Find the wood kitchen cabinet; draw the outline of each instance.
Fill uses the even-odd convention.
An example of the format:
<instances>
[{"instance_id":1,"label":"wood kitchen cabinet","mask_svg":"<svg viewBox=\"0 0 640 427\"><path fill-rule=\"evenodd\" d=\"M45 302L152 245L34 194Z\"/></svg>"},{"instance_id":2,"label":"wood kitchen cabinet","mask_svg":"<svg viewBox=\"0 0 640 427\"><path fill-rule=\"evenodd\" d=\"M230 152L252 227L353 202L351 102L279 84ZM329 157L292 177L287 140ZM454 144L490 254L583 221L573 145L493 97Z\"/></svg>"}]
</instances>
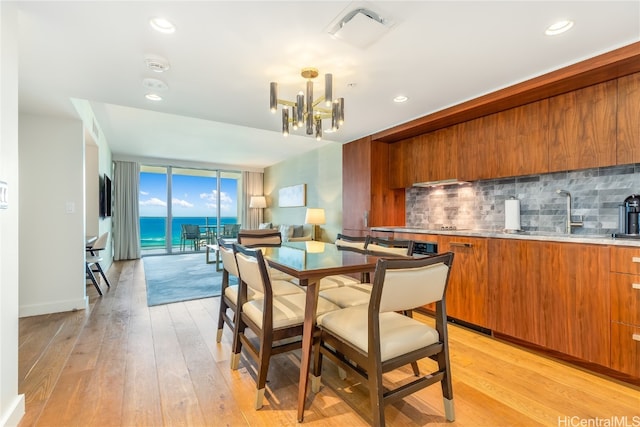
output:
<instances>
[{"instance_id":1,"label":"wood kitchen cabinet","mask_svg":"<svg viewBox=\"0 0 640 427\"><path fill-rule=\"evenodd\" d=\"M487 239L471 237L440 235L434 235L415 233L403 233L395 232L394 239L406 239L435 242L438 244L438 253L453 252L454 256L453 265L450 274L446 297L447 312L448 316L485 328L490 328L489 313L488 284L487 277L488 272L487 253ZM433 310L433 307L426 306L426 310Z\"/></svg>"},{"instance_id":2,"label":"wood kitchen cabinet","mask_svg":"<svg viewBox=\"0 0 640 427\"><path fill-rule=\"evenodd\" d=\"M609 286L609 271L610 261L609 250L607 246L563 243L545 243L542 258L543 265L541 278L542 304L543 308L546 342L547 347L578 358L604 366L610 366L610 323L606 320L610 313Z\"/></svg>"},{"instance_id":3,"label":"wood kitchen cabinet","mask_svg":"<svg viewBox=\"0 0 640 427\"><path fill-rule=\"evenodd\" d=\"M438 252L454 252L453 266L450 273L446 302L448 316L486 328L490 328L489 311L487 245L487 239L483 238L448 236L438 236Z\"/></svg>"},{"instance_id":4,"label":"wood kitchen cabinet","mask_svg":"<svg viewBox=\"0 0 640 427\"><path fill-rule=\"evenodd\" d=\"M389 144L378 141L372 141L370 137L366 137L343 145L343 229L346 234L355 235L367 235L371 226L403 226L405 222L405 189L391 189L389 185Z\"/></svg>"},{"instance_id":5,"label":"wood kitchen cabinet","mask_svg":"<svg viewBox=\"0 0 640 427\"><path fill-rule=\"evenodd\" d=\"M503 239L490 239L489 252L494 260L489 266L491 305L494 312L492 330L591 362L609 367L610 356L609 297L609 252L607 246Z\"/></svg>"},{"instance_id":6,"label":"wood kitchen cabinet","mask_svg":"<svg viewBox=\"0 0 640 427\"><path fill-rule=\"evenodd\" d=\"M490 282L489 289L489 304L492 308L492 321L491 328L495 331L539 345L546 346L544 320L542 301L540 297L541 256L544 243L533 241L502 239L489 239L488 246L492 261L488 266Z\"/></svg>"},{"instance_id":7,"label":"wood kitchen cabinet","mask_svg":"<svg viewBox=\"0 0 640 427\"><path fill-rule=\"evenodd\" d=\"M410 187L415 183L415 162L419 160L424 162L428 162L427 158L415 159L413 154L415 141L423 137L415 137L389 144L389 187L395 189L402 189Z\"/></svg>"},{"instance_id":8,"label":"wood kitchen cabinet","mask_svg":"<svg viewBox=\"0 0 640 427\"><path fill-rule=\"evenodd\" d=\"M440 181L458 178L458 158L457 139L459 126L453 126L428 133L414 140L414 148L412 155L414 170L415 171L412 184L418 182Z\"/></svg>"},{"instance_id":9,"label":"wood kitchen cabinet","mask_svg":"<svg viewBox=\"0 0 640 427\"><path fill-rule=\"evenodd\" d=\"M543 173L548 172L548 129L549 103L547 99L507 110L467 122L461 125L457 133L459 141L458 150L458 174L460 179L469 181Z\"/></svg>"},{"instance_id":10,"label":"wood kitchen cabinet","mask_svg":"<svg viewBox=\"0 0 640 427\"><path fill-rule=\"evenodd\" d=\"M610 356L611 360L610 367L616 370L640 378L640 248L611 247L610 301L611 307L611 349Z\"/></svg>"},{"instance_id":11,"label":"wood kitchen cabinet","mask_svg":"<svg viewBox=\"0 0 640 427\"><path fill-rule=\"evenodd\" d=\"M618 79L618 99L617 122L617 135L616 156L617 164L640 163L640 73L635 73Z\"/></svg>"},{"instance_id":12,"label":"wood kitchen cabinet","mask_svg":"<svg viewBox=\"0 0 640 427\"><path fill-rule=\"evenodd\" d=\"M549 171L554 172L616 165L616 118L617 96L617 79L553 97L549 99L550 122L549 126Z\"/></svg>"}]
</instances>

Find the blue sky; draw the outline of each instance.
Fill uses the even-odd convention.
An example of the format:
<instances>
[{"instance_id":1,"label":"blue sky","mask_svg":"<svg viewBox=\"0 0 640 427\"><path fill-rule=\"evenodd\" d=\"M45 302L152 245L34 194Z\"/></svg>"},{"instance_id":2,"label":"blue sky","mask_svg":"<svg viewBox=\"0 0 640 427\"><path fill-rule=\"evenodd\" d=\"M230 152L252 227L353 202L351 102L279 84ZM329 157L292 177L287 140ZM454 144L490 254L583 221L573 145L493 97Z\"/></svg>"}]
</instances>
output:
<instances>
[{"instance_id":1,"label":"blue sky","mask_svg":"<svg viewBox=\"0 0 640 427\"><path fill-rule=\"evenodd\" d=\"M216 178L208 177L184 175L173 175L172 190L172 209L174 217L215 217L217 210ZM139 205L141 217L155 216L166 217L167 213L166 174L140 172L140 188ZM238 180L221 177L221 185L220 204L222 217L238 217L237 189Z\"/></svg>"}]
</instances>

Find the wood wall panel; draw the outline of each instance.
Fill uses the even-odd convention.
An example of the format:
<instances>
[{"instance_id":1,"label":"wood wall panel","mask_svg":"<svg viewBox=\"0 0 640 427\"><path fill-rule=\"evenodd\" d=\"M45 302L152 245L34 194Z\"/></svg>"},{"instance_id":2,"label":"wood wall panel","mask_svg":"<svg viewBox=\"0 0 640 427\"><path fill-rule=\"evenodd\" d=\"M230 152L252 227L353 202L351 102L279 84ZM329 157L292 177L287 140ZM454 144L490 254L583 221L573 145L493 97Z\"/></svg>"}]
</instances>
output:
<instances>
[{"instance_id":1,"label":"wood wall panel","mask_svg":"<svg viewBox=\"0 0 640 427\"><path fill-rule=\"evenodd\" d=\"M370 211L370 205L371 183L370 177L371 173L371 151L370 136L347 144L343 144L343 229L350 229L361 230L366 228L364 221L364 213Z\"/></svg>"},{"instance_id":2,"label":"wood wall panel","mask_svg":"<svg viewBox=\"0 0 640 427\"><path fill-rule=\"evenodd\" d=\"M549 99L550 123L549 154L549 171L562 171L616 165L615 141L616 133L617 82L614 80L554 97Z\"/></svg>"},{"instance_id":3,"label":"wood wall panel","mask_svg":"<svg viewBox=\"0 0 640 427\"><path fill-rule=\"evenodd\" d=\"M623 77L618 79L618 100L617 123L617 142L616 151L617 164L640 163L640 73L636 73L629 76Z\"/></svg>"}]
</instances>

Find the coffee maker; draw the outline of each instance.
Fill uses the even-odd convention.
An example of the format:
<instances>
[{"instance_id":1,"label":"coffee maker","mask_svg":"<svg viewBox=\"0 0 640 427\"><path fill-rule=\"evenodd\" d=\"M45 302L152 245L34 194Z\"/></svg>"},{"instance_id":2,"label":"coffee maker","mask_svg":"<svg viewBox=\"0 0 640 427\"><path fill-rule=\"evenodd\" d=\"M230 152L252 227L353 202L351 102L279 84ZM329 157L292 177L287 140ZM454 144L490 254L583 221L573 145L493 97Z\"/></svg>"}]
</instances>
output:
<instances>
[{"instance_id":1,"label":"coffee maker","mask_svg":"<svg viewBox=\"0 0 640 427\"><path fill-rule=\"evenodd\" d=\"M638 223L640 215L640 195L632 194L625 199L623 204L619 206L619 230L618 236L622 235L627 236L640 236L640 228Z\"/></svg>"}]
</instances>

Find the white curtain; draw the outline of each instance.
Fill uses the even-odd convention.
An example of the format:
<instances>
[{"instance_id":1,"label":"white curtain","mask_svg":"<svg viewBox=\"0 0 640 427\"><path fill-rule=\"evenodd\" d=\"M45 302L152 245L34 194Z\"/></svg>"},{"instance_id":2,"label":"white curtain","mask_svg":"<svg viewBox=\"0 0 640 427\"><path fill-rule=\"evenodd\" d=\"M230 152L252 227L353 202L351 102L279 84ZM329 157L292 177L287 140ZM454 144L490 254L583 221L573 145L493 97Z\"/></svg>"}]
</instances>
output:
<instances>
[{"instance_id":1,"label":"white curtain","mask_svg":"<svg viewBox=\"0 0 640 427\"><path fill-rule=\"evenodd\" d=\"M243 187L242 192L242 205L244 208L242 214L242 229L258 229L259 224L263 222L263 209L259 208L249 208L251 196L260 196L264 195L264 187L263 178L264 174L260 172L250 172L244 171L242 178Z\"/></svg>"},{"instance_id":2,"label":"white curtain","mask_svg":"<svg viewBox=\"0 0 640 427\"><path fill-rule=\"evenodd\" d=\"M137 259L141 257L139 217L139 176L140 168L138 163L116 161L114 175L114 202L113 225L114 255L115 260Z\"/></svg>"}]
</instances>

